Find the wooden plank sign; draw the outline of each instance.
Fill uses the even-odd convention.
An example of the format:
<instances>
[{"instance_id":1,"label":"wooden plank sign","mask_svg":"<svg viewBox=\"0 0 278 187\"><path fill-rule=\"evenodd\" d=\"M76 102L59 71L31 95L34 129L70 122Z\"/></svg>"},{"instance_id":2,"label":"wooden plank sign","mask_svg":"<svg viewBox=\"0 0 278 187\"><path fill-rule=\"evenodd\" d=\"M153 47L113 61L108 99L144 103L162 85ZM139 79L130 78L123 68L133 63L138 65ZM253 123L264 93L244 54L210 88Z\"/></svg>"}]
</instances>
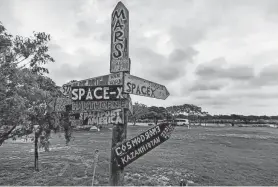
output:
<instances>
[{"instance_id":1,"label":"wooden plank sign","mask_svg":"<svg viewBox=\"0 0 278 187\"><path fill-rule=\"evenodd\" d=\"M162 99L164 100L170 95L166 87L162 85L143 79L126 73L124 75L124 87L123 89L124 93L134 94L137 95L149 97L153 98Z\"/></svg>"},{"instance_id":2,"label":"wooden plank sign","mask_svg":"<svg viewBox=\"0 0 278 187\"><path fill-rule=\"evenodd\" d=\"M115 146L113 150L115 153L119 168L123 168L139 158L156 147L164 142L170 138L171 134L174 129L173 125L169 123L161 123L131 139L124 142L119 145Z\"/></svg>"},{"instance_id":3,"label":"wooden plank sign","mask_svg":"<svg viewBox=\"0 0 278 187\"><path fill-rule=\"evenodd\" d=\"M67 106L72 104L72 100L68 98L64 98L60 97L59 98L55 98L54 100L49 103L49 107L51 108L51 111L58 112L65 112L66 110L66 106Z\"/></svg>"},{"instance_id":4,"label":"wooden plank sign","mask_svg":"<svg viewBox=\"0 0 278 187\"><path fill-rule=\"evenodd\" d=\"M102 76L82 80L72 83L65 84L61 87L60 91L66 96L70 96L71 94L71 87L74 86L99 86L116 85L123 85L123 73L119 72L120 73L115 73Z\"/></svg>"},{"instance_id":5,"label":"wooden plank sign","mask_svg":"<svg viewBox=\"0 0 278 187\"><path fill-rule=\"evenodd\" d=\"M72 101L105 101L109 100L110 101L123 99L124 98L122 94L122 86L112 85L108 86L72 86L72 88L71 97Z\"/></svg>"},{"instance_id":6,"label":"wooden plank sign","mask_svg":"<svg viewBox=\"0 0 278 187\"><path fill-rule=\"evenodd\" d=\"M129 12L122 2L118 2L113 12L112 11L111 21L112 19L111 26L111 44L110 63L110 73L123 72L130 72L130 68L129 49Z\"/></svg>"},{"instance_id":7,"label":"wooden plank sign","mask_svg":"<svg viewBox=\"0 0 278 187\"><path fill-rule=\"evenodd\" d=\"M112 110L121 108L125 108L128 109L129 107L129 101L126 99L120 99L122 100L110 101L76 101L72 102L72 111L93 111L108 110Z\"/></svg>"},{"instance_id":8,"label":"wooden plank sign","mask_svg":"<svg viewBox=\"0 0 278 187\"><path fill-rule=\"evenodd\" d=\"M96 126L100 126L104 127L109 125L110 124L123 124L123 110L121 109L114 109L116 110L100 111L93 111L75 112L71 112L71 117L73 117L72 120L78 120L82 121L82 125Z\"/></svg>"}]
</instances>

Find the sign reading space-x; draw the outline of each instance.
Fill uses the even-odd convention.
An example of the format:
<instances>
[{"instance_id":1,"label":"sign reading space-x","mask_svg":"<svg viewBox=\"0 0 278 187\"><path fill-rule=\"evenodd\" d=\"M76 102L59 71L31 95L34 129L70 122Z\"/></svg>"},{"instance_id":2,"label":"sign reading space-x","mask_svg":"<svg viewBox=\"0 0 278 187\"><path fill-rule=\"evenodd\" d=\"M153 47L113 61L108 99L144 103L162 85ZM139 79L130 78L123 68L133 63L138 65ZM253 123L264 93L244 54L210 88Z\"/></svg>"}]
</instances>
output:
<instances>
[{"instance_id":1,"label":"sign reading space-x","mask_svg":"<svg viewBox=\"0 0 278 187\"><path fill-rule=\"evenodd\" d=\"M118 73L110 74L102 76L91 78L70 83L66 84L63 85L60 89L64 96L69 96L71 93L72 86L100 86L117 85L123 85L123 76L122 72L120 72Z\"/></svg>"},{"instance_id":2,"label":"sign reading space-x","mask_svg":"<svg viewBox=\"0 0 278 187\"><path fill-rule=\"evenodd\" d=\"M73 101L103 101L108 100L110 101L123 99L124 98L122 94L122 86L116 86L118 85L112 86L108 86L73 86L71 92Z\"/></svg>"}]
</instances>

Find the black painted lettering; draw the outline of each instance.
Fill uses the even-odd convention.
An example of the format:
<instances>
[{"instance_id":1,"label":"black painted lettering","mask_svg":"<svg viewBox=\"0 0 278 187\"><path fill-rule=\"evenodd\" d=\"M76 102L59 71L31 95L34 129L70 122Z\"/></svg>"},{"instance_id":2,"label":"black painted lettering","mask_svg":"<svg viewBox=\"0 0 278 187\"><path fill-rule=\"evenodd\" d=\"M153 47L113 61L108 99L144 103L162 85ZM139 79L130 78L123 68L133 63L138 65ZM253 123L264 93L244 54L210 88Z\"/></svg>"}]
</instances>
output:
<instances>
[{"instance_id":1,"label":"black painted lettering","mask_svg":"<svg viewBox=\"0 0 278 187\"><path fill-rule=\"evenodd\" d=\"M151 89L151 97L155 97L155 95L154 94L156 89Z\"/></svg>"},{"instance_id":2,"label":"black painted lettering","mask_svg":"<svg viewBox=\"0 0 278 187\"><path fill-rule=\"evenodd\" d=\"M135 90L136 86L135 84L132 84L132 89L131 93L134 93L134 88Z\"/></svg>"},{"instance_id":3,"label":"black painted lettering","mask_svg":"<svg viewBox=\"0 0 278 187\"><path fill-rule=\"evenodd\" d=\"M140 90L140 86L138 85L136 90L136 94L140 95L141 94Z\"/></svg>"},{"instance_id":4,"label":"black painted lettering","mask_svg":"<svg viewBox=\"0 0 278 187\"><path fill-rule=\"evenodd\" d=\"M118 43L114 45L116 46L114 47L117 52L114 52L113 55L114 58L118 58L122 57L123 53L124 52L122 52L124 47L122 43Z\"/></svg>"},{"instance_id":5,"label":"black painted lettering","mask_svg":"<svg viewBox=\"0 0 278 187\"><path fill-rule=\"evenodd\" d=\"M129 81L127 84L128 90L127 88L126 92L131 92L131 83Z\"/></svg>"},{"instance_id":6,"label":"black painted lettering","mask_svg":"<svg viewBox=\"0 0 278 187\"><path fill-rule=\"evenodd\" d=\"M150 96L150 91L151 93L150 88L151 87L148 87L147 90L147 95Z\"/></svg>"},{"instance_id":7,"label":"black painted lettering","mask_svg":"<svg viewBox=\"0 0 278 187\"><path fill-rule=\"evenodd\" d=\"M146 94L146 87L144 86L141 87L141 91L145 96Z\"/></svg>"},{"instance_id":8,"label":"black painted lettering","mask_svg":"<svg viewBox=\"0 0 278 187\"><path fill-rule=\"evenodd\" d=\"M112 17L113 22L115 18L117 19L122 18L124 21L126 18L126 17L123 9L121 9L119 14L118 10L115 11Z\"/></svg>"},{"instance_id":9,"label":"black painted lettering","mask_svg":"<svg viewBox=\"0 0 278 187\"><path fill-rule=\"evenodd\" d=\"M122 30L124 26L125 25L122 25L120 20L117 20L115 24L113 29L114 31L118 28L120 28ZM116 37L116 36L115 35L115 37Z\"/></svg>"},{"instance_id":10,"label":"black painted lettering","mask_svg":"<svg viewBox=\"0 0 278 187\"><path fill-rule=\"evenodd\" d=\"M122 42L123 40L122 35L123 37L123 32L121 31L116 31L115 33L114 42L119 42L117 41Z\"/></svg>"}]
</instances>

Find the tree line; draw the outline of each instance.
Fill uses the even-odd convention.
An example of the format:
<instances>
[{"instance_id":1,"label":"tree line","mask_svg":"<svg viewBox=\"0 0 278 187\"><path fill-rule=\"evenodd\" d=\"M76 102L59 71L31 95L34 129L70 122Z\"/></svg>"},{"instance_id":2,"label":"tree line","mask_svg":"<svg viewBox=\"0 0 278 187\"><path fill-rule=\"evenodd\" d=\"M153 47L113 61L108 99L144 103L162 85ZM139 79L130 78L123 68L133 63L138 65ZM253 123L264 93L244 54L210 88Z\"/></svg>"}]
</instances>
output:
<instances>
[{"instance_id":1,"label":"tree line","mask_svg":"<svg viewBox=\"0 0 278 187\"><path fill-rule=\"evenodd\" d=\"M130 113L129 120L131 122L135 125L139 121L148 121L157 124L159 120L172 120L176 118L180 118L187 119L192 123L229 123L234 124L238 123L249 124L263 124L267 123L272 124L278 124L278 116L270 116L262 115L264 116L248 115L240 115L236 114L226 115L212 115L205 111L203 111L201 107L191 104L175 105L167 107L148 106L141 103L136 102L133 106L133 113Z\"/></svg>"}]
</instances>

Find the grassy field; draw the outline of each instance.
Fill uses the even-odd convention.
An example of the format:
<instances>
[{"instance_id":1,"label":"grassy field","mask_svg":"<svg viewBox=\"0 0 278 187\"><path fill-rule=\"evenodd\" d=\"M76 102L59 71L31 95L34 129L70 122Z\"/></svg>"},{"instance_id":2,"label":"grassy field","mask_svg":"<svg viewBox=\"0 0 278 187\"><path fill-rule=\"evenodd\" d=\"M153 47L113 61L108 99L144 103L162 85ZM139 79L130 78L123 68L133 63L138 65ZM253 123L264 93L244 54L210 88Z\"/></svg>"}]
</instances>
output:
<instances>
[{"instance_id":1,"label":"grassy field","mask_svg":"<svg viewBox=\"0 0 278 187\"><path fill-rule=\"evenodd\" d=\"M202 127L193 127L189 129L182 127L176 127L171 139L153 150L126 167L125 172L125 185L178 185L181 178L193 181L195 184L202 185L278 185L278 129L270 128L250 128L228 127L224 128ZM100 151L99 161L96 170L95 185L108 185L111 131L105 132L74 132L74 139L69 146L65 146L65 142L62 135L52 135L50 152L41 152L39 156L39 162L40 172L34 172L33 167L33 143L6 143L0 147L0 185L79 185L91 185L93 169L93 156L96 149ZM129 139L150 127L128 126L128 135Z\"/></svg>"}]
</instances>

